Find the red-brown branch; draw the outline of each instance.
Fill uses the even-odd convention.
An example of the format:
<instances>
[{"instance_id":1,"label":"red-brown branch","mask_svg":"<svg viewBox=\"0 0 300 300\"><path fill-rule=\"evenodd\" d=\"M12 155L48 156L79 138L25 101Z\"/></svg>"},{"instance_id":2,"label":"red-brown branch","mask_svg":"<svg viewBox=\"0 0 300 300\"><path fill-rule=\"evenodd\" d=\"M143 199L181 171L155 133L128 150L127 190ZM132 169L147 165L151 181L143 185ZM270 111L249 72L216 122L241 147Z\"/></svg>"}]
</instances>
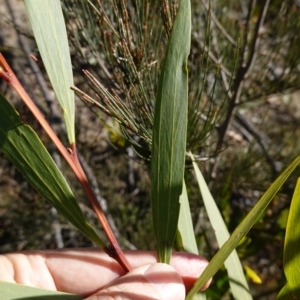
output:
<instances>
[{"instance_id":1,"label":"red-brown branch","mask_svg":"<svg viewBox=\"0 0 300 300\"><path fill-rule=\"evenodd\" d=\"M110 243L111 247L106 249L105 250L109 255L118 261L125 271L129 271L132 269L129 263L119 245L98 202L94 193L82 168L77 155L75 144L70 145L71 150L70 154L55 133L42 114L24 89L14 73L0 52L0 76L10 84L16 91L43 128L69 165L83 188L103 228Z\"/></svg>"}]
</instances>

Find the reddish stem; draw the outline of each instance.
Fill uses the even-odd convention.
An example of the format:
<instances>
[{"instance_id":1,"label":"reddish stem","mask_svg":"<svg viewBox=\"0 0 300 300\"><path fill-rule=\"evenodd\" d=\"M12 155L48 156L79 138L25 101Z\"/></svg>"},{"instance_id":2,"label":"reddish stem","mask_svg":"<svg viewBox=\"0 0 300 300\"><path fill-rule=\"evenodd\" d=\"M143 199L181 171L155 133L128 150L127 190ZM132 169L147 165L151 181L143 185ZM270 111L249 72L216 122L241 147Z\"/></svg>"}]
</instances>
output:
<instances>
[{"instance_id":1,"label":"reddish stem","mask_svg":"<svg viewBox=\"0 0 300 300\"><path fill-rule=\"evenodd\" d=\"M56 146L73 171L85 192L103 228L110 243L111 248L104 249L109 255L118 261L125 271L129 271L132 269L129 263L121 249L118 243L98 202L94 193L82 168L77 156L75 144L70 145L71 153L69 153L39 110L25 90L8 64L0 52L0 76L5 80L13 87L41 125L47 134Z\"/></svg>"}]
</instances>

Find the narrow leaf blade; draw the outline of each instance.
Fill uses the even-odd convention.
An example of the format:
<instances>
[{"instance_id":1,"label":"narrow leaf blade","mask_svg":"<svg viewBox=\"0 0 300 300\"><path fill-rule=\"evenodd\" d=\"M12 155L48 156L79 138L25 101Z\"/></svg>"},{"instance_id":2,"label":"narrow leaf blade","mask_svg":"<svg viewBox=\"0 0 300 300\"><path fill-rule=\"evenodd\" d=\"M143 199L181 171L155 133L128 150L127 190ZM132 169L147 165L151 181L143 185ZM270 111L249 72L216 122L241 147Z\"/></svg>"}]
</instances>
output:
<instances>
[{"instance_id":1,"label":"narrow leaf blade","mask_svg":"<svg viewBox=\"0 0 300 300\"><path fill-rule=\"evenodd\" d=\"M287 279L287 283L280 293L277 299L300 299L300 272L299 274L300 266L300 254L299 250L300 238L299 217L300 213L300 178L298 178L297 183L292 200L290 208L286 230L285 240L284 247L284 271Z\"/></svg>"},{"instance_id":2,"label":"narrow leaf blade","mask_svg":"<svg viewBox=\"0 0 300 300\"><path fill-rule=\"evenodd\" d=\"M61 5L59 0L25 0L25 4L29 18L40 53L48 75L57 98L62 108L64 118L69 141L71 144L75 142L75 133L74 124L75 112L74 93L70 88L73 84L73 78L71 61L65 24L62 12Z\"/></svg>"},{"instance_id":3,"label":"narrow leaf blade","mask_svg":"<svg viewBox=\"0 0 300 300\"><path fill-rule=\"evenodd\" d=\"M198 256L198 249L195 238L193 225L191 215L187 192L185 182L183 184L183 188L182 193L180 197L180 210L178 224L178 232L179 238L182 244L183 249L187 252L197 254Z\"/></svg>"},{"instance_id":4,"label":"narrow leaf blade","mask_svg":"<svg viewBox=\"0 0 300 300\"><path fill-rule=\"evenodd\" d=\"M203 176L191 153L193 161L193 165L200 190L207 213L211 224L214 230L218 244L219 248L221 248L230 236L225 223L219 210L211 194ZM228 273L229 278L229 282L232 294L235 299L239 299L252 300L252 298L246 278L244 274L242 265L240 260L235 249L229 256L224 263Z\"/></svg>"},{"instance_id":5,"label":"narrow leaf blade","mask_svg":"<svg viewBox=\"0 0 300 300\"><path fill-rule=\"evenodd\" d=\"M18 114L5 98L0 93L0 105L1 109L0 128L0 149L10 161L14 164L33 187L70 222L77 228L84 233L97 244L102 247L105 245L85 219L68 184L39 138L29 126L23 124Z\"/></svg>"},{"instance_id":6,"label":"narrow leaf blade","mask_svg":"<svg viewBox=\"0 0 300 300\"><path fill-rule=\"evenodd\" d=\"M1 300L9 300L24 299L31 300L29 299L36 300L59 300L57 299L66 300L80 300L84 297L77 295L59 292L46 290L22 285L5 282L0 282L0 290Z\"/></svg>"},{"instance_id":7,"label":"narrow leaf blade","mask_svg":"<svg viewBox=\"0 0 300 300\"><path fill-rule=\"evenodd\" d=\"M207 267L197 281L194 286L189 293L185 299L188 300L218 271L230 254L237 246L238 244L256 222L267 207L276 194L291 174L300 163L300 156L298 156L281 174L273 183L256 204L241 223L235 230L230 237L212 259Z\"/></svg>"},{"instance_id":8,"label":"narrow leaf blade","mask_svg":"<svg viewBox=\"0 0 300 300\"><path fill-rule=\"evenodd\" d=\"M183 183L183 189L182 193L180 197L180 210L178 224L178 239L179 239L183 249L187 252L199 255L197 244L195 239L194 230L191 214L188 197L185 181ZM206 298L205 293L197 293L191 300L205 300Z\"/></svg>"},{"instance_id":9,"label":"narrow leaf blade","mask_svg":"<svg viewBox=\"0 0 300 300\"><path fill-rule=\"evenodd\" d=\"M277 296L276 300L299 300L300 298L300 289L298 288L293 288L288 284L290 283L286 283L286 285L282 288L280 292Z\"/></svg>"},{"instance_id":10,"label":"narrow leaf blade","mask_svg":"<svg viewBox=\"0 0 300 300\"><path fill-rule=\"evenodd\" d=\"M171 34L163 68L160 75L158 91L155 106L153 136L151 166L151 179L152 183L151 190L153 227L157 242L157 246L159 261L169 263L171 257L172 249L176 233L180 208L179 197L182 191L182 186L184 173L187 121L188 85L187 58L190 50L191 28L191 15L190 0L181 0Z\"/></svg>"}]
</instances>

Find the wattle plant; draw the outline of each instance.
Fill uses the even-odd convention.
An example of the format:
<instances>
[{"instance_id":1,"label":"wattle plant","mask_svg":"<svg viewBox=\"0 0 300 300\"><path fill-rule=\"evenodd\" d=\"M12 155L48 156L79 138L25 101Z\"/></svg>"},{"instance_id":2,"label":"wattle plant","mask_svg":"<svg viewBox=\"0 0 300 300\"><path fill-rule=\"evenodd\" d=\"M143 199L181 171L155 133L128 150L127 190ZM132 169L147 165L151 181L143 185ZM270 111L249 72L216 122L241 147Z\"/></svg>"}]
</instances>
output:
<instances>
[{"instance_id":1,"label":"wattle plant","mask_svg":"<svg viewBox=\"0 0 300 300\"><path fill-rule=\"evenodd\" d=\"M109 247L97 234L85 218L68 184L51 157L33 130L21 121L20 117L4 96L0 95L1 116L0 121L0 149L42 196L62 214L65 218L117 261L127 272L131 269L111 229L82 168L78 159L75 137L75 117L74 90L86 101L96 105L119 123L123 134L142 157L151 160L151 202L153 229L156 238L158 259L169 264L175 244L186 251L199 254L191 217L187 189L190 182L185 182L185 168L187 164L193 166L204 204L220 248L185 299L206 299L205 293L197 293L224 264L228 273L231 292L235 299L252 299L240 260L235 249L260 217L281 187L300 163L300 155L282 172L231 235L201 173L194 155L190 152L200 147L210 134L224 108L224 100L220 101L218 106L211 103L202 105L203 87L207 82L207 74L210 39L211 6L207 7L208 15L203 49L207 49L201 65L204 70L200 77L202 87L192 93L189 89L193 67L188 58L191 51L192 27L191 0L181 0L178 6L169 4L168 0L135 3L136 14L141 21L131 23L125 1L121 0L114 7L115 1L103 5L98 1L78 1L100 20L100 25L109 28L112 40L115 44L114 53L120 67L127 76L123 86L126 101L122 100L116 90L121 88L118 81L111 83L115 86L109 90L90 72L85 72L100 101L95 101L91 96L73 86L73 77L66 30L60 0L25 0L26 7L40 53L48 75L62 110L70 146L65 147L33 103L2 55L0 57L0 75L19 95L34 115L70 166L86 194L107 236ZM285 244L284 268L288 283L279 294L278 299L298 298L300 287L296 245L300 238L300 230L291 230L296 226L299 207L299 182L291 205ZM250 56L245 68L237 71L240 77L228 73L219 61L214 75L229 76L229 80L225 79L229 105L216 147L216 153L220 150L230 117L242 87L242 81L249 71L254 58ZM156 54L163 53L163 57L153 71L149 58L153 59L153 53L147 54L145 44L151 41L146 39L148 31L143 31L144 18L148 16L150 5L161 8L164 40L159 33L155 38L159 41ZM254 36L258 37L259 29L264 21L270 1L265 1L260 8ZM16 289L17 293L31 297L51 293L25 287L21 292ZM150 74L156 74L157 81L150 88L142 81ZM140 48L132 38L139 31L144 34ZM217 85L217 79L211 82L211 100ZM60 295L61 299L80 299L75 295ZM0 283L0 290L3 294L10 284ZM104 12L106 6L115 8L110 16ZM66 15L69 3L63 0L63 7ZM109 17L118 19L116 29ZM229 89L235 87L237 92L232 94ZM251 45L255 48L259 40L255 40ZM235 65L240 58L236 53ZM110 74L103 65L104 73ZM10 294L7 299L13 299L14 295ZM235 42L234 49L239 47Z\"/></svg>"}]
</instances>

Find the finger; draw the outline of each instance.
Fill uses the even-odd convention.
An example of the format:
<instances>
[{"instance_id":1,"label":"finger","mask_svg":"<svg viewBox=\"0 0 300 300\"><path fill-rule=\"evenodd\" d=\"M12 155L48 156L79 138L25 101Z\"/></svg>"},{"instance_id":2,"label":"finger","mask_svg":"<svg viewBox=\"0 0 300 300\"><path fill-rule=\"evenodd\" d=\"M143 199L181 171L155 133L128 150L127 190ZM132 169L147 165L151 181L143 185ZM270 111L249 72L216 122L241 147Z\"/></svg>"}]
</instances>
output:
<instances>
[{"instance_id":1,"label":"finger","mask_svg":"<svg viewBox=\"0 0 300 300\"><path fill-rule=\"evenodd\" d=\"M167 264L155 263L157 264L148 265L140 267L131 271L124 276L117 279L103 289L85 300L112 300L116 299L129 300L144 300L148 299L159 300L184 300L185 296L185 288L182 279L174 269L174 268Z\"/></svg>"},{"instance_id":2,"label":"finger","mask_svg":"<svg viewBox=\"0 0 300 300\"><path fill-rule=\"evenodd\" d=\"M78 294L85 296L90 295L117 278L125 274L125 273L118 263L104 252L98 249L63 249L54 251L38 251L14 253L0 256L0 280L32 286ZM182 278L185 285L188 290L203 271L208 262L203 258L192 254L184 253L174 253L171 264ZM148 264L152 264L157 262L157 257L155 252L141 251L129 251L125 253L133 269Z\"/></svg>"}]
</instances>

